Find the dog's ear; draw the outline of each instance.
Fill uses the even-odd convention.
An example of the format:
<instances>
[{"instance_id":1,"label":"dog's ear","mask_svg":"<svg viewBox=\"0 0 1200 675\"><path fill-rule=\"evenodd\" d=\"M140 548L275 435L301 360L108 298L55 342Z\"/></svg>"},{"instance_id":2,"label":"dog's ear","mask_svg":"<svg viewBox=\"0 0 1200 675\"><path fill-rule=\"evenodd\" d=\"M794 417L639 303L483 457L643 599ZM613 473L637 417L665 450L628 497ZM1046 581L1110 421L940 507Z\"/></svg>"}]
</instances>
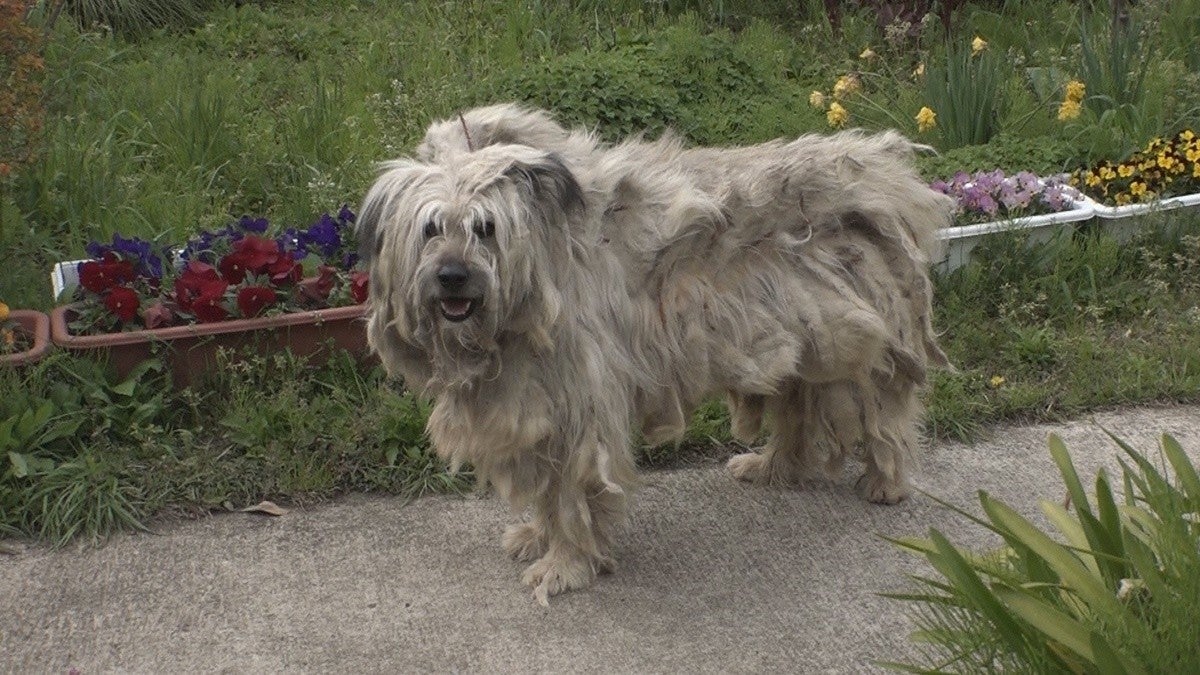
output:
<instances>
[{"instance_id":1,"label":"dog's ear","mask_svg":"<svg viewBox=\"0 0 1200 675\"><path fill-rule=\"evenodd\" d=\"M585 205L582 187L574 175L557 154L549 153L535 161L515 161L503 172L505 176L522 189L529 191L532 203L540 206L544 212L547 207L553 207L563 215L570 216L584 210ZM557 214L542 212L543 220L552 221Z\"/></svg>"},{"instance_id":2,"label":"dog's ear","mask_svg":"<svg viewBox=\"0 0 1200 675\"><path fill-rule=\"evenodd\" d=\"M394 160L381 164L382 172L364 198L355 225L355 234L358 245L359 258L364 264L368 264L379 255L383 243L382 228L394 205L423 172L423 164L410 160Z\"/></svg>"}]
</instances>

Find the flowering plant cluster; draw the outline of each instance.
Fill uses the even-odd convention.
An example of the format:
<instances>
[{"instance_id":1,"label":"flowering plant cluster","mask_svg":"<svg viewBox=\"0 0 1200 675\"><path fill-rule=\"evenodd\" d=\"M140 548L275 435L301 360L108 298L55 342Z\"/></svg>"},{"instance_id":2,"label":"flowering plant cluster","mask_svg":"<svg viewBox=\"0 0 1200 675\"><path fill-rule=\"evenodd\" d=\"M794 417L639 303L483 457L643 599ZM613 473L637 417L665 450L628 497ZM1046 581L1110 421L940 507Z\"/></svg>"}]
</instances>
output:
<instances>
[{"instance_id":1,"label":"flowering plant cluster","mask_svg":"<svg viewBox=\"0 0 1200 675\"><path fill-rule=\"evenodd\" d=\"M1007 177L1001 170L974 173L958 172L949 181L937 180L929 185L932 189L955 198L957 206L956 223L961 225L1064 211L1072 207L1072 202L1065 193L1066 186L1054 179L1043 180L1027 170Z\"/></svg>"},{"instance_id":2,"label":"flowering plant cluster","mask_svg":"<svg viewBox=\"0 0 1200 675\"><path fill-rule=\"evenodd\" d=\"M1076 170L1071 176L1071 184L1095 200L1108 204L1123 205L1154 200L1163 197L1200 192L1200 136L1187 128L1169 139L1155 138L1141 151L1118 163L1105 160L1093 166Z\"/></svg>"},{"instance_id":3,"label":"flowering plant cluster","mask_svg":"<svg viewBox=\"0 0 1200 675\"><path fill-rule=\"evenodd\" d=\"M0 354L10 354L28 350L28 336L17 330L18 324L10 318L10 308L6 303L0 302Z\"/></svg>"},{"instance_id":4,"label":"flowering plant cluster","mask_svg":"<svg viewBox=\"0 0 1200 675\"><path fill-rule=\"evenodd\" d=\"M325 213L307 229L288 228L271 236L267 219L245 217L217 232L203 232L181 249L157 247L148 241L114 235L111 243L92 242L86 247L91 259L78 265L79 283L75 298L81 302L71 326L76 333L93 334L209 322L363 303L367 297L367 273L360 268L348 226L356 216L344 205L335 217Z\"/></svg>"}]
</instances>

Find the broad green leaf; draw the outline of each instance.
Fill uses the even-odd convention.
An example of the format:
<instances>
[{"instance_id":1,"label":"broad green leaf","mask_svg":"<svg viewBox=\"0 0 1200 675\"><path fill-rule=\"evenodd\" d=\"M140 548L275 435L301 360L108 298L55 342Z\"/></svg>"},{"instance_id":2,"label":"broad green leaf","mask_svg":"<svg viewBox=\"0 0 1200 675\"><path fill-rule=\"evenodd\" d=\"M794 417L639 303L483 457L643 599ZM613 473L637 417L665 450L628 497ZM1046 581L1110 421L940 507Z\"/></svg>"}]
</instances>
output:
<instances>
[{"instance_id":1,"label":"broad green leaf","mask_svg":"<svg viewBox=\"0 0 1200 675\"><path fill-rule=\"evenodd\" d=\"M1094 653L1091 646L1088 631L1076 620L1049 604L1021 591L1008 588L996 588L996 595L1012 612L1030 624L1047 637L1058 642L1089 662L1094 662Z\"/></svg>"},{"instance_id":2,"label":"broad green leaf","mask_svg":"<svg viewBox=\"0 0 1200 675\"><path fill-rule=\"evenodd\" d=\"M1080 523L1072 517L1069 512L1057 503L1046 500L1042 500L1040 504L1042 511L1047 517L1059 530L1073 547L1080 550L1090 550L1090 543ZM1081 559L1095 575L1099 576L1100 572L1093 555L1087 555Z\"/></svg>"},{"instance_id":3,"label":"broad green leaf","mask_svg":"<svg viewBox=\"0 0 1200 675\"><path fill-rule=\"evenodd\" d=\"M1071 499L1077 510L1090 512L1091 508L1082 484L1070 458L1070 456L1062 439L1056 434L1051 433L1048 438L1048 445L1051 456L1058 468L1070 495Z\"/></svg>"},{"instance_id":4,"label":"broad green leaf","mask_svg":"<svg viewBox=\"0 0 1200 675\"><path fill-rule=\"evenodd\" d=\"M1099 577L1093 575L1081 561L1061 545L1054 541L1009 507L1000 502L987 497L983 507L992 519L1044 560L1058 575L1064 584L1095 609L1120 614L1124 609Z\"/></svg>"},{"instance_id":5,"label":"broad green leaf","mask_svg":"<svg viewBox=\"0 0 1200 675\"><path fill-rule=\"evenodd\" d=\"M1000 636L1009 647L1019 652L1023 651L1027 646L1027 640L1020 626L992 591L986 586L957 549L938 530L930 529L930 538L937 550L928 555L929 562L954 585L956 590L972 603L977 610L995 626Z\"/></svg>"},{"instance_id":6,"label":"broad green leaf","mask_svg":"<svg viewBox=\"0 0 1200 675\"><path fill-rule=\"evenodd\" d=\"M1094 656L1094 664L1101 675L1132 675L1146 672L1136 663L1122 658L1097 631L1092 631L1090 635L1090 641Z\"/></svg>"},{"instance_id":7,"label":"broad green leaf","mask_svg":"<svg viewBox=\"0 0 1200 675\"><path fill-rule=\"evenodd\" d=\"M1170 434L1163 434L1161 441L1161 446L1175 472L1183 491L1194 505L1200 505L1200 474L1178 442Z\"/></svg>"}]
</instances>

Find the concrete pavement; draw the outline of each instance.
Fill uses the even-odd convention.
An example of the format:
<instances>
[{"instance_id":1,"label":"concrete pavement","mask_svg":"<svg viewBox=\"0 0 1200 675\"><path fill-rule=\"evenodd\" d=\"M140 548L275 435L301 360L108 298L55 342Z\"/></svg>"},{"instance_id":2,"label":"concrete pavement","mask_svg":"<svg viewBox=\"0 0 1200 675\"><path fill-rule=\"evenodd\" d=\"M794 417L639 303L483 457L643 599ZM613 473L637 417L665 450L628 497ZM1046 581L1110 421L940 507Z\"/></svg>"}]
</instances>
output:
<instances>
[{"instance_id":1,"label":"concrete pavement","mask_svg":"<svg viewBox=\"0 0 1200 675\"><path fill-rule=\"evenodd\" d=\"M504 557L498 536L510 516L496 499L483 496L422 498L406 505L397 499L357 496L275 518L238 513L159 525L155 534L121 535L100 548L29 549L18 555L0 555L0 670L16 672L356 672L724 672L735 671L864 672L878 670L872 661L912 658L906 607L876 594L905 588L905 574L927 572L924 562L893 547L878 536L922 535L935 526L957 543L985 547L995 544L984 532L921 496L893 508L866 504L854 496L851 478L795 491L758 488L736 483L715 463L647 473L626 535L618 546L619 568L587 590L553 598L547 610L518 582L522 566ZM1090 419L1065 424L999 428L986 443L940 443L928 451L919 487L978 512L975 491L983 488L1026 514L1036 514L1038 498L1061 500L1065 492L1044 446L1049 431L1063 435L1082 475L1090 479L1101 465L1114 469L1119 451ZM1169 431L1200 461L1200 405L1103 412L1095 420L1148 452L1160 433Z\"/></svg>"}]
</instances>

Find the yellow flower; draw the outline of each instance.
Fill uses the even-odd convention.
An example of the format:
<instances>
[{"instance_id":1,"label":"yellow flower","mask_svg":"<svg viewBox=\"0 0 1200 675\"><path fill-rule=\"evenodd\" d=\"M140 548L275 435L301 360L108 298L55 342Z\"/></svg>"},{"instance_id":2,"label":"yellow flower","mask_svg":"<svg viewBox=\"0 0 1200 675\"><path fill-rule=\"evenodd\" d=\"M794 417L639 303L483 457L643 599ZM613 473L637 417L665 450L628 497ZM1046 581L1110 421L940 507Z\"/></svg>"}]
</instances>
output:
<instances>
[{"instance_id":1,"label":"yellow flower","mask_svg":"<svg viewBox=\"0 0 1200 675\"><path fill-rule=\"evenodd\" d=\"M847 74L838 79L833 88L833 97L836 99L841 99L846 95L857 91L862 87L856 74Z\"/></svg>"},{"instance_id":2,"label":"yellow flower","mask_svg":"<svg viewBox=\"0 0 1200 675\"><path fill-rule=\"evenodd\" d=\"M1196 162L1198 163L1194 163L1193 168L1192 177L1196 178L1200 178L1200 162Z\"/></svg>"},{"instance_id":3,"label":"yellow flower","mask_svg":"<svg viewBox=\"0 0 1200 675\"><path fill-rule=\"evenodd\" d=\"M1072 80L1066 84L1066 100L1071 101L1080 102L1084 99L1086 92L1086 85L1080 81Z\"/></svg>"},{"instance_id":4,"label":"yellow flower","mask_svg":"<svg viewBox=\"0 0 1200 675\"><path fill-rule=\"evenodd\" d=\"M1186 159L1193 162L1200 161L1200 148L1186 150L1185 155Z\"/></svg>"},{"instance_id":5,"label":"yellow flower","mask_svg":"<svg viewBox=\"0 0 1200 675\"><path fill-rule=\"evenodd\" d=\"M1135 196L1142 196L1146 194L1147 190L1147 184L1144 182L1135 181L1130 184L1130 193Z\"/></svg>"},{"instance_id":6,"label":"yellow flower","mask_svg":"<svg viewBox=\"0 0 1200 675\"><path fill-rule=\"evenodd\" d=\"M808 100L811 106L820 109L825 109L826 97L822 92L815 90L811 92Z\"/></svg>"},{"instance_id":7,"label":"yellow flower","mask_svg":"<svg viewBox=\"0 0 1200 675\"><path fill-rule=\"evenodd\" d=\"M1078 101L1067 99L1062 102L1058 111L1057 118L1060 122L1078 118L1081 112L1081 106Z\"/></svg>"},{"instance_id":8,"label":"yellow flower","mask_svg":"<svg viewBox=\"0 0 1200 675\"><path fill-rule=\"evenodd\" d=\"M1116 178L1116 173L1111 167L1107 166L1102 166L1099 170L1099 174L1100 178L1107 181Z\"/></svg>"},{"instance_id":9,"label":"yellow flower","mask_svg":"<svg viewBox=\"0 0 1200 675\"><path fill-rule=\"evenodd\" d=\"M12 348L15 344L15 332L9 329L5 329L0 332L3 336L3 340L6 348Z\"/></svg>"},{"instance_id":10,"label":"yellow flower","mask_svg":"<svg viewBox=\"0 0 1200 675\"><path fill-rule=\"evenodd\" d=\"M913 72L913 78L920 78L924 76L925 70L925 64L920 62Z\"/></svg>"},{"instance_id":11,"label":"yellow flower","mask_svg":"<svg viewBox=\"0 0 1200 675\"><path fill-rule=\"evenodd\" d=\"M1124 192L1119 192L1115 197L1115 201L1118 206L1131 204L1132 200L1129 194Z\"/></svg>"},{"instance_id":12,"label":"yellow flower","mask_svg":"<svg viewBox=\"0 0 1200 675\"><path fill-rule=\"evenodd\" d=\"M869 61L876 58L877 54L868 46L864 51L860 53L859 57L860 59Z\"/></svg>"},{"instance_id":13,"label":"yellow flower","mask_svg":"<svg viewBox=\"0 0 1200 675\"><path fill-rule=\"evenodd\" d=\"M926 106L921 108L915 118L918 124L918 132L923 133L936 127L936 112Z\"/></svg>"},{"instance_id":14,"label":"yellow flower","mask_svg":"<svg viewBox=\"0 0 1200 675\"><path fill-rule=\"evenodd\" d=\"M1120 177L1130 177L1134 172L1133 167L1127 164L1122 164L1117 167L1117 172Z\"/></svg>"},{"instance_id":15,"label":"yellow flower","mask_svg":"<svg viewBox=\"0 0 1200 675\"><path fill-rule=\"evenodd\" d=\"M835 101L830 106L826 114L829 125L835 128L841 128L848 120L849 115L845 108Z\"/></svg>"},{"instance_id":16,"label":"yellow flower","mask_svg":"<svg viewBox=\"0 0 1200 675\"><path fill-rule=\"evenodd\" d=\"M971 44L972 50L972 56L976 56L986 49L989 44L979 36L975 36Z\"/></svg>"},{"instance_id":17,"label":"yellow flower","mask_svg":"<svg viewBox=\"0 0 1200 675\"><path fill-rule=\"evenodd\" d=\"M999 375L994 375L989 381L989 385L993 388L998 388L1004 384L1006 380L1003 376Z\"/></svg>"},{"instance_id":18,"label":"yellow flower","mask_svg":"<svg viewBox=\"0 0 1200 675\"><path fill-rule=\"evenodd\" d=\"M1179 163L1172 155L1161 154L1157 158L1156 162L1158 166L1164 169L1170 170Z\"/></svg>"},{"instance_id":19,"label":"yellow flower","mask_svg":"<svg viewBox=\"0 0 1200 675\"><path fill-rule=\"evenodd\" d=\"M1095 172L1089 171L1086 177L1085 181L1087 186L1091 187L1095 187L1100 185L1102 181L1099 175Z\"/></svg>"},{"instance_id":20,"label":"yellow flower","mask_svg":"<svg viewBox=\"0 0 1200 675\"><path fill-rule=\"evenodd\" d=\"M1179 135L1179 138L1185 142L1189 142L1195 138L1195 135L1190 129L1182 131Z\"/></svg>"},{"instance_id":21,"label":"yellow flower","mask_svg":"<svg viewBox=\"0 0 1200 675\"><path fill-rule=\"evenodd\" d=\"M0 321L4 321L7 320L10 314L10 308L6 303L0 302Z\"/></svg>"}]
</instances>

